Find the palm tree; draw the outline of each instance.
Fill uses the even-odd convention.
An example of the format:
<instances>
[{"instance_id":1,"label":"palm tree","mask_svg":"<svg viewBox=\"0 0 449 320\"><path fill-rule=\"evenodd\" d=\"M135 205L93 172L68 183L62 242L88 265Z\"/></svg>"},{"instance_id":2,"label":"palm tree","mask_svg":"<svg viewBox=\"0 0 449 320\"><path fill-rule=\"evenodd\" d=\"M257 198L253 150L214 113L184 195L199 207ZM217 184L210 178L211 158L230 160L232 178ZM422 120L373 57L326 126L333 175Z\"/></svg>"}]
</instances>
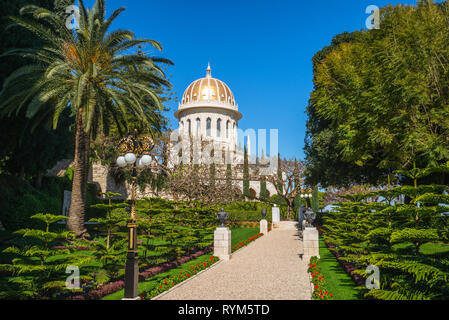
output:
<instances>
[{"instance_id":1,"label":"palm tree","mask_svg":"<svg viewBox=\"0 0 449 320\"><path fill-rule=\"evenodd\" d=\"M160 111L163 110L160 94L162 88L171 88L161 66L172 65L171 60L155 57L150 57L139 52L131 53L138 46L148 44L156 50L162 50L161 44L153 40L136 38L133 32L126 30L108 31L112 23L125 8L116 9L109 19L105 19L105 0L97 0L92 9L87 9L81 0L79 4L80 9L79 28L70 30L65 26L65 21L54 12L31 5L21 8L21 17L11 17L14 25L19 25L33 32L45 44L39 49L15 49L8 51L3 55L18 55L35 60L32 64L25 65L13 72L6 80L0 96L0 115L9 116L24 110L27 118L33 118L36 124L45 121L52 121L53 127L57 127L59 117L64 109L70 108L76 122L74 168L71 202L67 227L78 236L85 236L84 215L89 163L90 142L98 132L108 133L111 125L115 124L121 133L128 128L130 117L141 126L151 132L159 130Z\"/></svg>"}]
</instances>

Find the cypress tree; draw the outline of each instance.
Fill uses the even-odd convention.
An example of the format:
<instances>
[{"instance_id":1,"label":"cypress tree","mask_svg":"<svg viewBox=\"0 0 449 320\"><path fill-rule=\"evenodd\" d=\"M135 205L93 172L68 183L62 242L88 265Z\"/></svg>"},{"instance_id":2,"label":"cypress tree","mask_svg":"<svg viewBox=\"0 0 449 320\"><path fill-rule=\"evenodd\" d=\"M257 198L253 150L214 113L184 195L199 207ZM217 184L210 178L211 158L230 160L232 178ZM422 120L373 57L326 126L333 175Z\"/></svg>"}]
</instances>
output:
<instances>
[{"instance_id":1,"label":"cypress tree","mask_svg":"<svg viewBox=\"0 0 449 320\"><path fill-rule=\"evenodd\" d=\"M215 186L215 176L216 170L215 165L213 162L210 166L210 186Z\"/></svg>"},{"instance_id":2,"label":"cypress tree","mask_svg":"<svg viewBox=\"0 0 449 320\"><path fill-rule=\"evenodd\" d=\"M260 182L260 198L261 200L265 200L267 199L267 195L266 180L265 176L262 176Z\"/></svg>"},{"instance_id":3,"label":"cypress tree","mask_svg":"<svg viewBox=\"0 0 449 320\"><path fill-rule=\"evenodd\" d=\"M280 154L278 152L278 166L277 173L279 180L280 181L283 181L282 177L281 164ZM279 183L279 189L282 194L283 192L283 186L282 182Z\"/></svg>"},{"instance_id":4,"label":"cypress tree","mask_svg":"<svg viewBox=\"0 0 449 320\"><path fill-rule=\"evenodd\" d=\"M245 145L244 150L244 158L243 177L243 193L244 197L250 197L249 182L249 176L248 159L248 155L247 150Z\"/></svg>"},{"instance_id":5,"label":"cypress tree","mask_svg":"<svg viewBox=\"0 0 449 320\"><path fill-rule=\"evenodd\" d=\"M226 173L226 180L227 188L229 188L229 190L232 186L232 169L231 164L227 164Z\"/></svg>"}]
</instances>

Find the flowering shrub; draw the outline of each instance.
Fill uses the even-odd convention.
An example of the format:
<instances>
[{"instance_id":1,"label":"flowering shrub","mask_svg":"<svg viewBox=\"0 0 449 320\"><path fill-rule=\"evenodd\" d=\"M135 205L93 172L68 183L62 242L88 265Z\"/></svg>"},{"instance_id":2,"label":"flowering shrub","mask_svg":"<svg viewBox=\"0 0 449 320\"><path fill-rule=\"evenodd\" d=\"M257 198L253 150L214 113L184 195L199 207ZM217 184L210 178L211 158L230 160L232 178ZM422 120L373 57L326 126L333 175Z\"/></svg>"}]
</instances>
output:
<instances>
[{"instance_id":1,"label":"flowering shrub","mask_svg":"<svg viewBox=\"0 0 449 320\"><path fill-rule=\"evenodd\" d=\"M150 291L144 291L139 295L142 300L148 300L162 293L178 284L187 279L195 275L199 272L206 269L219 260L219 258L214 256L210 256L210 257L199 263L194 266L192 266L179 271L179 274L177 274L168 278L165 278L159 282L159 283L155 288Z\"/></svg>"},{"instance_id":2,"label":"flowering shrub","mask_svg":"<svg viewBox=\"0 0 449 320\"><path fill-rule=\"evenodd\" d=\"M243 241L232 247L231 253L232 252L234 252L243 247L246 246L253 241L263 236L263 233L259 233L259 234L253 236L248 239Z\"/></svg>"},{"instance_id":3,"label":"flowering shrub","mask_svg":"<svg viewBox=\"0 0 449 320\"><path fill-rule=\"evenodd\" d=\"M308 270L311 276L311 281L313 284L313 291L312 296L314 300L329 300L333 299L334 295L328 291L325 280L322 274L320 273L319 260L316 256L311 257Z\"/></svg>"}]
</instances>

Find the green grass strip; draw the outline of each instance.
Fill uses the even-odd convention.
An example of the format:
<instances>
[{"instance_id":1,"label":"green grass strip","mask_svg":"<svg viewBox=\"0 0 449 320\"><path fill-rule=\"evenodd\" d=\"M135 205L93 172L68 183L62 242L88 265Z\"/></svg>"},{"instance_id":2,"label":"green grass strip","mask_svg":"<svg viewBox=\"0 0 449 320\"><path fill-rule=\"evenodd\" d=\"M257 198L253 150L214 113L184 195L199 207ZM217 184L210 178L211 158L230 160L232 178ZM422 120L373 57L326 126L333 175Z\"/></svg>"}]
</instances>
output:
<instances>
[{"instance_id":1,"label":"green grass strip","mask_svg":"<svg viewBox=\"0 0 449 320\"><path fill-rule=\"evenodd\" d=\"M359 291L355 289L356 284L354 282L338 262L336 258L332 253L326 246L323 239L321 237L319 247L320 257L319 264L321 268L321 272L326 280L327 287L328 291L334 293L334 300L363 300L359 295Z\"/></svg>"}]
</instances>

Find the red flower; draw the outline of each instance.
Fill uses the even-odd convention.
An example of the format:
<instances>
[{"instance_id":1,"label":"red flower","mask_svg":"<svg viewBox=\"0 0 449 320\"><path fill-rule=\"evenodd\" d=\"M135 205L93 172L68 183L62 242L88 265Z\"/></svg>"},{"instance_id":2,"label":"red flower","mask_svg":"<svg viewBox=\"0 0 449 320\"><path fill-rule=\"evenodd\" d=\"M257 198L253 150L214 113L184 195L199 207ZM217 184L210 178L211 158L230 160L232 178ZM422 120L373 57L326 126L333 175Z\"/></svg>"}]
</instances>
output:
<instances>
[{"instance_id":1,"label":"red flower","mask_svg":"<svg viewBox=\"0 0 449 320\"><path fill-rule=\"evenodd\" d=\"M330 292L330 296L333 296L332 292L331 294Z\"/></svg>"},{"instance_id":2,"label":"red flower","mask_svg":"<svg viewBox=\"0 0 449 320\"><path fill-rule=\"evenodd\" d=\"M318 289L320 287L316 286L315 285L314 289Z\"/></svg>"}]
</instances>

